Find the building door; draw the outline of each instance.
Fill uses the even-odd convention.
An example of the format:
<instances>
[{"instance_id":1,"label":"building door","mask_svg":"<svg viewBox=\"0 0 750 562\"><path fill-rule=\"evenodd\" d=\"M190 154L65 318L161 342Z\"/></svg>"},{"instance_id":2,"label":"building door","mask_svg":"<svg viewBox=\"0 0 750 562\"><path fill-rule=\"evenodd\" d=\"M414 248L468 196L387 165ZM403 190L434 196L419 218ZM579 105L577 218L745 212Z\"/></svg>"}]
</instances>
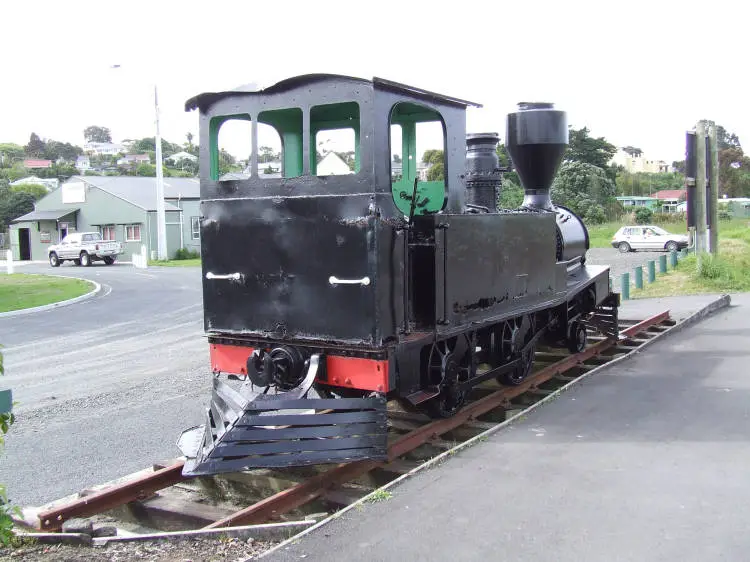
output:
<instances>
[{"instance_id":1,"label":"building door","mask_svg":"<svg viewBox=\"0 0 750 562\"><path fill-rule=\"evenodd\" d=\"M28 228L19 228L18 232L19 240L19 256L22 261L26 260L27 261L31 260L31 254L30 231Z\"/></svg>"},{"instance_id":2,"label":"building door","mask_svg":"<svg viewBox=\"0 0 750 562\"><path fill-rule=\"evenodd\" d=\"M68 232L68 231L67 227L61 227L60 230L59 242L63 242L61 241L67 236Z\"/></svg>"}]
</instances>

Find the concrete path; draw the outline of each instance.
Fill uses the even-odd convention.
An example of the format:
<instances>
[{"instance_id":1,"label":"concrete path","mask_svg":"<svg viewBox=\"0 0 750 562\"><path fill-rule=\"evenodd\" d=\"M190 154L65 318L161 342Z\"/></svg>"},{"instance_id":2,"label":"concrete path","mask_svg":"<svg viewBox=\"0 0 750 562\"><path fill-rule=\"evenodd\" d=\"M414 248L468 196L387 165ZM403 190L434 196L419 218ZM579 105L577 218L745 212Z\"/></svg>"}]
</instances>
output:
<instances>
[{"instance_id":1,"label":"concrete path","mask_svg":"<svg viewBox=\"0 0 750 562\"><path fill-rule=\"evenodd\" d=\"M750 295L733 296L732 306L655 343L642 353L603 370L478 443L391 488L392 498L355 507L328 523L269 554L267 560L418 561L422 560L655 561L747 560L750 543L746 528L750 512L750 350L746 335L750 326ZM697 307L702 297L668 302L680 316ZM660 312L666 303L662 300L626 308L622 313Z\"/></svg>"}]
</instances>

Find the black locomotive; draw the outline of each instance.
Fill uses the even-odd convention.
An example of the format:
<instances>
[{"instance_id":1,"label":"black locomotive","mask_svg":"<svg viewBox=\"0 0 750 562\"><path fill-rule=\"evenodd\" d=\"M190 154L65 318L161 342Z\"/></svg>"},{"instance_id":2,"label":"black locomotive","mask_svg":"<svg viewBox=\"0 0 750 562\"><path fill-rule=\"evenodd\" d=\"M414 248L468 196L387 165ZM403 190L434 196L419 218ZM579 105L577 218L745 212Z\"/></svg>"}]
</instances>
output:
<instances>
[{"instance_id":1,"label":"black locomotive","mask_svg":"<svg viewBox=\"0 0 750 562\"><path fill-rule=\"evenodd\" d=\"M205 93L187 101L185 109L200 111L201 231L205 328L210 345L213 391L205 425L185 431L177 444L186 456L186 476L268 467L386 458L387 404L391 399L438 417L451 415L460 409L471 387L496 376L503 384L518 385L530 374L536 344L542 339L580 351L586 344L586 324L594 324L612 336L616 333L618 296L609 289L609 268L584 264L589 243L587 229L573 212L550 202L549 190L569 139L565 114L546 103L522 103L507 119L506 145L527 194L520 209L497 209L502 174L496 153L498 134L465 134L465 110L472 103L385 80L318 74L290 78L265 89ZM218 129L229 119L248 120L255 147L259 125L274 127L283 143L280 177L264 177L254 149L245 176L221 175ZM320 173L314 138L319 131L352 128L356 144L352 174ZM444 179L428 181L418 168L415 135L422 123L435 123L443 130ZM393 170L394 125L401 130L402 169Z\"/></svg>"}]
</instances>

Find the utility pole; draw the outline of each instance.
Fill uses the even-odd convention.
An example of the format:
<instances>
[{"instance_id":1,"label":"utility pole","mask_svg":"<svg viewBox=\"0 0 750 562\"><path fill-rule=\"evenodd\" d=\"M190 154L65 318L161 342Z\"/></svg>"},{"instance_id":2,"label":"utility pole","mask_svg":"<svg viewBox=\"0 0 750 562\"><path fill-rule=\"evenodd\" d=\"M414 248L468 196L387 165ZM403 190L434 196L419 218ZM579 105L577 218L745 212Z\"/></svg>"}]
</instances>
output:
<instances>
[{"instance_id":1,"label":"utility pole","mask_svg":"<svg viewBox=\"0 0 750 562\"><path fill-rule=\"evenodd\" d=\"M701 264L701 254L705 251L706 245L706 178L706 152L705 148L706 136L705 125L701 122L696 123L696 149L695 153L696 161L695 218L696 224L695 252L699 268Z\"/></svg>"},{"instance_id":2,"label":"utility pole","mask_svg":"<svg viewBox=\"0 0 750 562\"><path fill-rule=\"evenodd\" d=\"M716 126L712 125L709 129L709 139L710 155L709 170L710 202L711 200L709 222L710 226L709 237L710 238L709 247L711 254L715 256L718 254L718 232L719 228L718 217L718 202L719 198L718 194L719 190L717 132Z\"/></svg>"},{"instance_id":3,"label":"utility pole","mask_svg":"<svg viewBox=\"0 0 750 562\"><path fill-rule=\"evenodd\" d=\"M164 191L162 161L162 151L159 124L159 112L157 86L155 84L154 91L156 126L155 142L156 164L156 186L157 208L157 218L158 260L167 260L166 222L165 217L165 208Z\"/></svg>"},{"instance_id":4,"label":"utility pole","mask_svg":"<svg viewBox=\"0 0 750 562\"><path fill-rule=\"evenodd\" d=\"M154 83L155 124L156 128L155 139L156 165L157 229L157 252L159 260L166 260L168 255L167 250L165 210L163 174L163 168L160 131L159 126L159 111L157 85ZM110 69L121 69L121 64L110 65ZM134 164L137 171L137 161Z\"/></svg>"}]
</instances>

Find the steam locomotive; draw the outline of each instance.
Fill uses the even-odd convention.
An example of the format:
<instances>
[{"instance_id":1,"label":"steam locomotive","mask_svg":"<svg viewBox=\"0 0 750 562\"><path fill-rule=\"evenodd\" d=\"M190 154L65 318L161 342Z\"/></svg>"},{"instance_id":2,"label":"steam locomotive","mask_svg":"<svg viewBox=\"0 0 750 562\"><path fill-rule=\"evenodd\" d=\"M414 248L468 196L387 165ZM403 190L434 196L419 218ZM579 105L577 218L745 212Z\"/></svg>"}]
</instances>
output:
<instances>
[{"instance_id":1,"label":"steam locomotive","mask_svg":"<svg viewBox=\"0 0 750 562\"><path fill-rule=\"evenodd\" d=\"M466 134L466 108L478 104L378 78L370 80L326 74L292 77L266 88L204 93L186 101L186 111L199 110L200 134L202 274L205 330L210 348L213 388L205 424L184 431L177 442L185 458L184 475L202 475L251 469L386 458L388 402L395 401L439 418L459 411L473 386L493 378L507 385L519 385L530 374L536 346L543 341L578 351L586 347L587 324L615 337L619 296L610 290L608 267L585 264L589 241L586 227L573 212L550 201L550 187L569 141L566 114L548 103L522 103L507 118L506 147L526 193L519 209L497 208L503 173L496 154L498 133ZM253 148L258 146L258 127L269 126L278 133L283 147L278 178L261 173L257 149L252 151L247 174L222 174L218 132L229 119L249 122ZM333 174L321 169L314 142L319 131L351 129L356 143L352 173ZM444 176L426 178L418 168L417 133L425 122L442 129ZM400 148L403 155L399 171L390 156Z\"/></svg>"}]
</instances>

